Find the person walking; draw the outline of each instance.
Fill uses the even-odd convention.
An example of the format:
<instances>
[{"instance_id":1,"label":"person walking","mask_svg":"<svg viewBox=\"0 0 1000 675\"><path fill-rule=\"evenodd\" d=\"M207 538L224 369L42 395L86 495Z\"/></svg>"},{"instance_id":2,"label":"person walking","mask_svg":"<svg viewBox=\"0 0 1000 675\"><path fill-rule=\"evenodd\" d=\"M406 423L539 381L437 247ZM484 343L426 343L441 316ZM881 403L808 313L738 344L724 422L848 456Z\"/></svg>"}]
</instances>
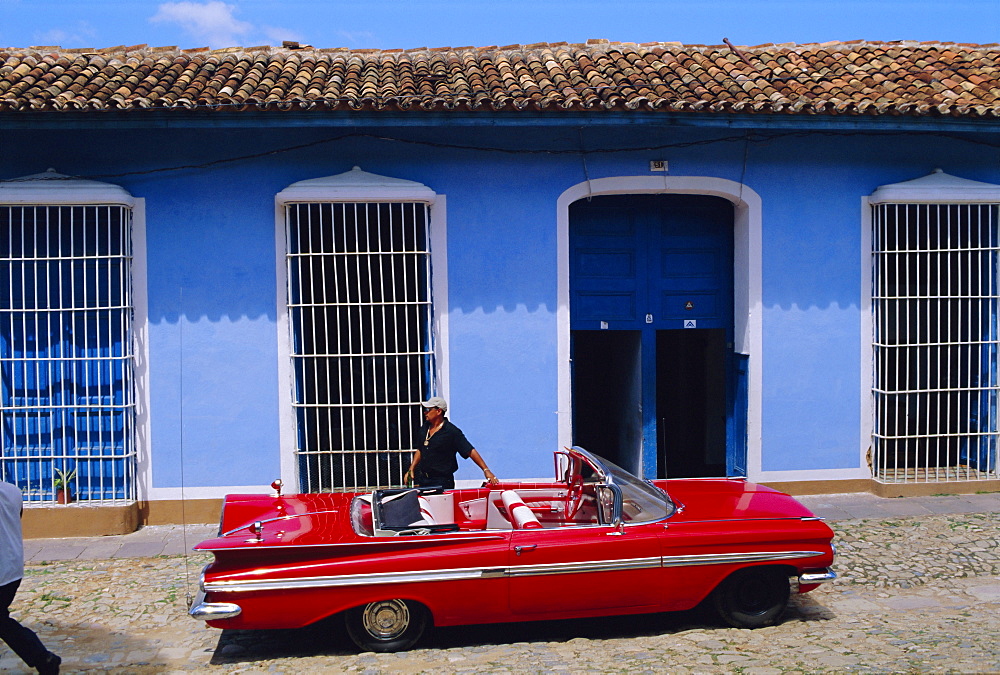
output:
<instances>
[{"instance_id":1,"label":"person walking","mask_svg":"<svg viewBox=\"0 0 1000 675\"><path fill-rule=\"evenodd\" d=\"M59 673L61 658L55 654L48 651L34 632L23 626L10 616L9 609L23 577L24 565L21 520L23 509L23 498L20 489L9 483L0 480L0 638L29 666L36 669L41 675L55 675Z\"/></svg>"},{"instance_id":2,"label":"person walking","mask_svg":"<svg viewBox=\"0 0 1000 675\"><path fill-rule=\"evenodd\" d=\"M483 472L488 484L498 484L499 480L488 467L485 461L468 440L460 429L449 421L446 416L448 406L446 400L440 397L433 397L423 403L425 424L420 429L418 437L423 439L422 445L414 454L409 468L404 477L406 483L413 479L417 487L428 487L439 486L445 489L455 488L454 475L458 468L457 456L472 460Z\"/></svg>"}]
</instances>

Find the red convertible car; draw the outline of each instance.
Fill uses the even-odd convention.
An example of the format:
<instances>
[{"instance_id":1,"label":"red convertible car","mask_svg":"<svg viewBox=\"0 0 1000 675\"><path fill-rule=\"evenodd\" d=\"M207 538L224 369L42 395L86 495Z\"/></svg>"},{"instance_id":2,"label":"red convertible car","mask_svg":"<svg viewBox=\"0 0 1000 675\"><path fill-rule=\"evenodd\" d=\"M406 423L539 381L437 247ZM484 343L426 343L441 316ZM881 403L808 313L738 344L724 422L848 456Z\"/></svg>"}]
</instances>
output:
<instances>
[{"instance_id":1,"label":"red convertible car","mask_svg":"<svg viewBox=\"0 0 1000 675\"><path fill-rule=\"evenodd\" d=\"M831 529L791 496L738 479L685 479L645 481L580 448L557 452L555 482L511 482L465 490L390 489L361 494L339 493L283 495L259 495L230 495L225 499L219 536L195 546L216 556L203 572L200 592L189 613L217 628L246 629L296 628L341 613L351 639L363 650L386 652L407 649L431 626L587 617L685 610L707 601L729 625L751 628L774 624L785 609L791 591L806 592L837 575L830 569L834 556Z\"/></svg>"}]
</instances>

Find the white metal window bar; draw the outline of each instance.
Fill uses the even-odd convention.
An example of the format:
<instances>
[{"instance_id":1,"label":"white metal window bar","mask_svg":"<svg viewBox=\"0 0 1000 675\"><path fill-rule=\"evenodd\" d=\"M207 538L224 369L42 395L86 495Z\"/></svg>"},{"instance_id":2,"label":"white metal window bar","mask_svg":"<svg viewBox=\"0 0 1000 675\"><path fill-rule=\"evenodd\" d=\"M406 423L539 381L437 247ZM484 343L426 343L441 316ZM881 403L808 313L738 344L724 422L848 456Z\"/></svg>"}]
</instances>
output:
<instances>
[{"instance_id":1,"label":"white metal window bar","mask_svg":"<svg viewBox=\"0 0 1000 675\"><path fill-rule=\"evenodd\" d=\"M997 459L998 418L998 247L998 204L880 204L872 206L874 386L872 468L875 479L890 483L904 483L987 480L998 478Z\"/></svg>"},{"instance_id":2,"label":"white metal window bar","mask_svg":"<svg viewBox=\"0 0 1000 675\"><path fill-rule=\"evenodd\" d=\"M433 357L428 205L414 202L372 203L292 203L285 206L287 286L298 466L302 491L370 488L400 484L416 445L414 434L422 421L420 402L435 390Z\"/></svg>"},{"instance_id":3,"label":"white metal window bar","mask_svg":"<svg viewBox=\"0 0 1000 675\"><path fill-rule=\"evenodd\" d=\"M135 422L132 283L131 209L123 206L36 206L0 206L0 359L2 426L0 477L21 487L27 502L54 500L59 487L68 491L74 500L97 503L135 500Z\"/></svg>"}]
</instances>

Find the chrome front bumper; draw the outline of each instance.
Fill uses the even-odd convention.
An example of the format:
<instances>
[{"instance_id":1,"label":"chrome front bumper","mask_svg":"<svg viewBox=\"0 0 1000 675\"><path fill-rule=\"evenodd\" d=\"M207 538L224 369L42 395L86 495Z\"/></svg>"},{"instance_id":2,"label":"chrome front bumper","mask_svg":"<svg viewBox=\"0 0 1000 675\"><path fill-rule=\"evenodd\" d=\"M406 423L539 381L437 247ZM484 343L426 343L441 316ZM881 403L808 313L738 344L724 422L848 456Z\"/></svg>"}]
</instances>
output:
<instances>
[{"instance_id":1,"label":"chrome front bumper","mask_svg":"<svg viewBox=\"0 0 1000 675\"><path fill-rule=\"evenodd\" d=\"M232 603L209 603L205 602L206 595L204 591L199 591L193 601L189 611L189 615L198 620L208 621L233 618L239 615L242 611L239 605Z\"/></svg>"},{"instance_id":2,"label":"chrome front bumper","mask_svg":"<svg viewBox=\"0 0 1000 675\"><path fill-rule=\"evenodd\" d=\"M833 570L828 568L828 569L818 572L813 572L800 574L798 578L798 583L801 585L811 585L824 583L833 581L839 577Z\"/></svg>"}]
</instances>

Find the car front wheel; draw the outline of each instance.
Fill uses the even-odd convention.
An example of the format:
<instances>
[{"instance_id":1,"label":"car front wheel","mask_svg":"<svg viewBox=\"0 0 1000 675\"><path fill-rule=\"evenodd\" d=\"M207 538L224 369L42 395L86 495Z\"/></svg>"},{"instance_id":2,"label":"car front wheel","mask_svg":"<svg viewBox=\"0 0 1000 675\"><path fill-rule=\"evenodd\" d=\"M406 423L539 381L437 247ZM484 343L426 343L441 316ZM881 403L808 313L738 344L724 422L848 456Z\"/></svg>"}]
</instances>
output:
<instances>
[{"instance_id":1,"label":"car front wheel","mask_svg":"<svg viewBox=\"0 0 1000 675\"><path fill-rule=\"evenodd\" d=\"M757 628L775 624L786 609L790 594L790 587L787 574L780 569L770 567L752 567L739 570L728 577L713 592L713 604L721 619L732 626L740 628Z\"/></svg>"},{"instance_id":2,"label":"car front wheel","mask_svg":"<svg viewBox=\"0 0 1000 675\"><path fill-rule=\"evenodd\" d=\"M380 652L393 652L409 649L422 635L427 625L427 611L421 604L400 599L393 599L373 602L347 611L345 617L347 632L356 645L365 651Z\"/></svg>"}]
</instances>

